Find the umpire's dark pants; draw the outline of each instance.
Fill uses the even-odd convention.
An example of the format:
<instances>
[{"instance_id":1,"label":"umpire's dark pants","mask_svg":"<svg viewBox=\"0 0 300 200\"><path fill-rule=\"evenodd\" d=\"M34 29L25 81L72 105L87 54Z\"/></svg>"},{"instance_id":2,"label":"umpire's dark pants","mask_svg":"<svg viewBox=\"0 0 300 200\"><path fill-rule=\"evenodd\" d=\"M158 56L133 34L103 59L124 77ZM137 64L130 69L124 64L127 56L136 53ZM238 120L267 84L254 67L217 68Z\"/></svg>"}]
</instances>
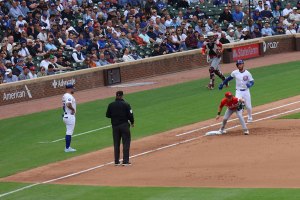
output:
<instances>
[{"instance_id":1,"label":"umpire's dark pants","mask_svg":"<svg viewBox=\"0 0 300 200\"><path fill-rule=\"evenodd\" d=\"M131 139L130 126L130 124L128 123L124 123L116 126L111 127L113 128L113 133L114 149L114 153L115 163L119 163L120 155L120 144L122 138L123 150L123 163L128 163L129 161L129 155Z\"/></svg>"}]
</instances>

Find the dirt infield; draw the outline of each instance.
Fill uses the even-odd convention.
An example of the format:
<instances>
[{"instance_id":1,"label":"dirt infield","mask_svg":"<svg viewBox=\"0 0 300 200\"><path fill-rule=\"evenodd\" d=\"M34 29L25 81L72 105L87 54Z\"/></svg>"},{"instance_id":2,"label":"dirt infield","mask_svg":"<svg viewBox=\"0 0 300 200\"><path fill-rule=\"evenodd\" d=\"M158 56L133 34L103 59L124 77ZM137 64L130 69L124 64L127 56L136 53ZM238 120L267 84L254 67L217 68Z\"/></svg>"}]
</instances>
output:
<instances>
[{"instance_id":1,"label":"dirt infield","mask_svg":"<svg viewBox=\"0 0 300 200\"><path fill-rule=\"evenodd\" d=\"M204 136L205 132L212 130L217 130L219 126L214 119L202 122L141 139L133 142L131 155L135 156L131 160L133 165L129 167L116 167L111 163L113 156L113 149L109 148L34 169L5 178L0 181L10 181L35 183L51 180L51 183L64 184L115 186L167 186L190 187L246 187L289 188L300 187L300 175L298 171L300 164L298 157L300 137L299 133L300 127L299 120L271 120L288 112L300 112L300 96L291 98L254 108L254 123L248 124L250 131L250 136L243 135L240 126L229 130L225 135L215 136ZM227 123L229 128L238 125L238 120ZM211 125L212 126L202 130L198 129ZM61 177L73 174L69 177ZM175 136L184 133L182 136ZM88 171L83 173L83 169Z\"/></svg>"},{"instance_id":2,"label":"dirt infield","mask_svg":"<svg viewBox=\"0 0 300 200\"><path fill-rule=\"evenodd\" d=\"M243 135L237 120L229 122L226 128L231 128L227 134L216 136L204 136L205 132L219 129L219 124L213 119L172 130L137 140L132 143L131 158L133 165L128 167L116 167L112 165L113 148L108 148L27 171L1 179L0 181L10 181L36 183L45 182L59 184L93 185L110 186L160 186L197 187L231 187L300 188L300 175L298 171L300 164L298 152L300 151L300 125L299 120L281 120L273 118L291 113L299 112L300 104L300 95L276 102L260 106L254 108L254 123L248 124L250 131L250 136ZM152 81L158 83L153 85L124 88L127 93L153 88L196 79L208 76L207 68L147 79L142 81ZM294 53L280 55L280 62L276 59L279 55L246 61L248 68L288 61L299 60ZM87 95L91 93L90 100L113 96L117 88L100 88L93 90L80 92L79 102L87 102ZM27 103L33 106L39 103L39 109L46 105L43 110L55 108L60 106L60 96ZM22 112L9 113L13 107L5 106L3 113L7 117L29 113L29 111L23 109ZM222 67L225 73L229 72L234 68L233 64ZM32 108L31 112L36 112L37 108Z\"/></svg>"}]
</instances>

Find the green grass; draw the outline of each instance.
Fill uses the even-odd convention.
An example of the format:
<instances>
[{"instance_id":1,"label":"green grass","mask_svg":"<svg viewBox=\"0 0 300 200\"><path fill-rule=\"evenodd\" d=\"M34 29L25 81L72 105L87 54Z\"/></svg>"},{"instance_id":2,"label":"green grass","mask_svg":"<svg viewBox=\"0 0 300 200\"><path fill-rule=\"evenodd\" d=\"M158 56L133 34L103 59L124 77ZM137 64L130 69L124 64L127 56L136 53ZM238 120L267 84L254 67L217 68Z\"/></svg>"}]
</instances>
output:
<instances>
[{"instance_id":1,"label":"green grass","mask_svg":"<svg viewBox=\"0 0 300 200\"><path fill-rule=\"evenodd\" d=\"M297 113L290 115L281 117L281 119L300 119L300 112L298 113Z\"/></svg>"},{"instance_id":2,"label":"green grass","mask_svg":"<svg viewBox=\"0 0 300 200\"><path fill-rule=\"evenodd\" d=\"M35 167L56 161L63 160L75 156L107 147L112 145L111 129L109 128L82 136L73 138L72 146L80 150L73 154L66 154L63 152L64 146L64 141L49 144L41 144L40 141L51 141L64 137L65 128L61 118L61 110L57 109L49 111L37 113L9 119L1 120L0 123L1 130L0 135L0 155L1 159L0 166L0 178L9 175ZM133 108L136 120L136 127L132 130L134 139L143 137L185 125L212 118L216 115L217 108L220 100L227 89L219 90L209 91L203 86L207 84L208 78L199 80L162 88L156 89L125 95L125 99L129 101ZM271 67L258 68L251 71L255 80L255 84L251 91L253 106L259 105L300 94L299 88L290 86L299 85L300 62L293 62L285 64L275 65ZM75 134L109 125L110 121L104 117L107 105L114 99L110 98L82 104L78 106L77 125L76 123ZM229 90L234 91L234 82L232 81Z\"/></svg>"},{"instance_id":3,"label":"green grass","mask_svg":"<svg viewBox=\"0 0 300 200\"><path fill-rule=\"evenodd\" d=\"M236 188L232 189L222 188L176 188L164 187L160 188L156 187L108 187L86 186L46 185L40 185L30 189L1 198L4 200L11 200L15 199L22 200L47 200L60 199L69 200L93 200L97 199L106 200L161 200L204 200L276 200L299 200L300 196L300 189L244 189ZM6 187L6 189L15 189L21 186L20 184L0 183L0 188Z\"/></svg>"}]
</instances>

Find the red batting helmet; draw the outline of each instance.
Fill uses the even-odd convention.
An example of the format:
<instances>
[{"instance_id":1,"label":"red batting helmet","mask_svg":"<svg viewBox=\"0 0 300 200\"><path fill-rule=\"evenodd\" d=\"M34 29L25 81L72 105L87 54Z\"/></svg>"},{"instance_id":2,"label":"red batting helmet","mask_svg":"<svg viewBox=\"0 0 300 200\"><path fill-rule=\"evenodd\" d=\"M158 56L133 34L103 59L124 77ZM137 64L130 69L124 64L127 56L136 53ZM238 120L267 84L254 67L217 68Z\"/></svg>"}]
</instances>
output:
<instances>
[{"instance_id":1,"label":"red batting helmet","mask_svg":"<svg viewBox=\"0 0 300 200\"><path fill-rule=\"evenodd\" d=\"M225 95L225 97L229 98L233 96L231 92L226 92Z\"/></svg>"}]
</instances>

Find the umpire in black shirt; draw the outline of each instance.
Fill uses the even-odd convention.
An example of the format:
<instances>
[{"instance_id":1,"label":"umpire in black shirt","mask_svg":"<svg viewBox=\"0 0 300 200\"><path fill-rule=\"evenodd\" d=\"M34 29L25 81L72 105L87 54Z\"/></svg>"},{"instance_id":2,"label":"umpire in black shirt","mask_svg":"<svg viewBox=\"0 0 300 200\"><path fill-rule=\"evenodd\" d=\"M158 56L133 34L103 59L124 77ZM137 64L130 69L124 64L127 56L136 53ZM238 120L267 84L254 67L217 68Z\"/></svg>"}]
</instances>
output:
<instances>
[{"instance_id":1,"label":"umpire in black shirt","mask_svg":"<svg viewBox=\"0 0 300 200\"><path fill-rule=\"evenodd\" d=\"M120 160L119 162L120 154L120 143L122 138L123 150L123 166L132 165L129 161L129 155L131 139L130 126L134 127L134 118L133 113L129 104L123 100L123 91L117 91L116 93L116 97L115 101L109 104L107 109L106 116L107 118L111 118L111 122L113 131L114 153L115 163L116 166L120 165Z\"/></svg>"}]
</instances>

